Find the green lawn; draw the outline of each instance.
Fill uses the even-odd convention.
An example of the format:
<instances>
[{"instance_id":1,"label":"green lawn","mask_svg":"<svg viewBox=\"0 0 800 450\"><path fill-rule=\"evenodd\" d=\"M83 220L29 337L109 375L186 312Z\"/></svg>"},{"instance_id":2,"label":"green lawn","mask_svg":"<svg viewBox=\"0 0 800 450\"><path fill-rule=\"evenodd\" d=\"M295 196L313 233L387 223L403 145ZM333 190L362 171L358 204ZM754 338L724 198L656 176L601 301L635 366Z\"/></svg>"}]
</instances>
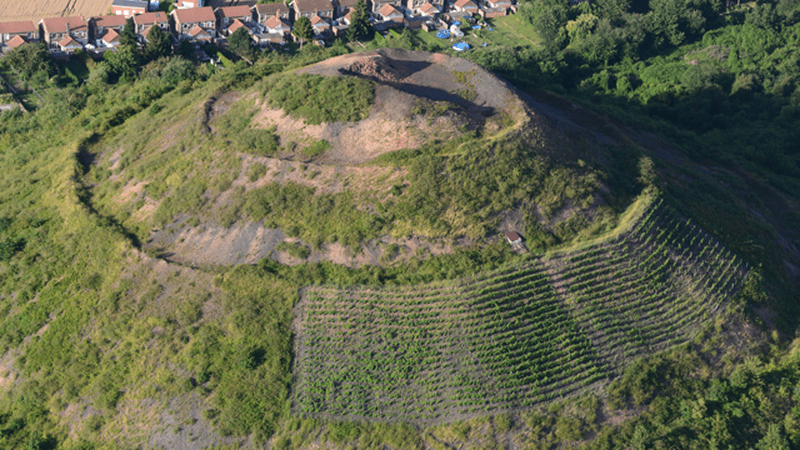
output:
<instances>
[{"instance_id":1,"label":"green lawn","mask_svg":"<svg viewBox=\"0 0 800 450\"><path fill-rule=\"evenodd\" d=\"M486 43L488 48L494 46L538 46L541 40L532 27L526 24L515 14L485 21L494 29L491 31L485 27L480 30L473 30L469 33L465 33L464 38L453 40L436 38L436 31L426 32L420 29L412 32L415 37L426 44L428 50L435 51L448 48L454 43L463 40L475 49L482 48L482 43ZM392 30L392 35L399 36L399 32Z\"/></svg>"}]
</instances>

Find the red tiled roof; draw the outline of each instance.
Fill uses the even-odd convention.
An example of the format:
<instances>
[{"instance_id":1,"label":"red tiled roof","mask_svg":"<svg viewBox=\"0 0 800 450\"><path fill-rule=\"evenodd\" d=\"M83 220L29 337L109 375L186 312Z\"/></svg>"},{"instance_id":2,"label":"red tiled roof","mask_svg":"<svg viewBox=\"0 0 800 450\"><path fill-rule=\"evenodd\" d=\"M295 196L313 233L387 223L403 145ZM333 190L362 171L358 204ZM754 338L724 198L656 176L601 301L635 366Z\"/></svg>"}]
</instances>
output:
<instances>
[{"instance_id":1,"label":"red tiled roof","mask_svg":"<svg viewBox=\"0 0 800 450\"><path fill-rule=\"evenodd\" d=\"M237 6L221 7L215 10L221 19L225 17L229 18L236 17L251 16L252 13L250 8L246 5Z\"/></svg>"},{"instance_id":2,"label":"red tiled roof","mask_svg":"<svg viewBox=\"0 0 800 450\"><path fill-rule=\"evenodd\" d=\"M206 35L206 36L210 37L210 34L204 29L198 26L196 26L190 31L189 35L193 37L197 37L202 34Z\"/></svg>"},{"instance_id":3,"label":"red tiled roof","mask_svg":"<svg viewBox=\"0 0 800 450\"><path fill-rule=\"evenodd\" d=\"M21 21L17 22L10 22L0 23L0 34L12 34L33 32L37 32L38 28L34 24L32 21Z\"/></svg>"},{"instance_id":4,"label":"red tiled roof","mask_svg":"<svg viewBox=\"0 0 800 450\"><path fill-rule=\"evenodd\" d=\"M108 16L93 17L92 19L97 27L110 27L125 26L127 19L122 15L106 15Z\"/></svg>"},{"instance_id":5,"label":"red tiled roof","mask_svg":"<svg viewBox=\"0 0 800 450\"><path fill-rule=\"evenodd\" d=\"M146 40L150 33L150 31L156 26L152 25L146 28L145 28L141 34Z\"/></svg>"},{"instance_id":6,"label":"red tiled roof","mask_svg":"<svg viewBox=\"0 0 800 450\"><path fill-rule=\"evenodd\" d=\"M86 22L82 16L73 16L71 17L63 17L43 19L44 30L48 33L62 33L66 32L67 24L69 24L70 31L87 31L87 26Z\"/></svg>"},{"instance_id":7,"label":"red tiled roof","mask_svg":"<svg viewBox=\"0 0 800 450\"><path fill-rule=\"evenodd\" d=\"M181 23L208 22L216 22L216 17L212 7L204 7L200 8L176 9L171 13L175 15L176 22Z\"/></svg>"},{"instance_id":8,"label":"red tiled roof","mask_svg":"<svg viewBox=\"0 0 800 450\"><path fill-rule=\"evenodd\" d=\"M78 46L80 47L81 45L69 36L67 36L59 42L59 46L63 48Z\"/></svg>"},{"instance_id":9,"label":"red tiled roof","mask_svg":"<svg viewBox=\"0 0 800 450\"><path fill-rule=\"evenodd\" d=\"M507 239L512 242L514 241L521 240L521 237L515 232L507 232L506 235Z\"/></svg>"},{"instance_id":10,"label":"red tiled roof","mask_svg":"<svg viewBox=\"0 0 800 450\"><path fill-rule=\"evenodd\" d=\"M249 31L249 27L248 29L239 19L235 19L228 28L228 32L232 33L239 29L243 27Z\"/></svg>"},{"instance_id":11,"label":"red tiled roof","mask_svg":"<svg viewBox=\"0 0 800 450\"><path fill-rule=\"evenodd\" d=\"M427 3L421 7L420 11L424 13L439 12L438 8L432 4L431 3Z\"/></svg>"},{"instance_id":12,"label":"red tiled roof","mask_svg":"<svg viewBox=\"0 0 800 450\"><path fill-rule=\"evenodd\" d=\"M293 0L297 8L301 13L303 12L326 11L333 10L333 6L330 0Z\"/></svg>"},{"instance_id":13,"label":"red tiled roof","mask_svg":"<svg viewBox=\"0 0 800 450\"><path fill-rule=\"evenodd\" d=\"M388 17L392 15L398 14L402 14L391 4L387 4L382 7L379 12L380 15L384 17Z\"/></svg>"},{"instance_id":14,"label":"red tiled roof","mask_svg":"<svg viewBox=\"0 0 800 450\"><path fill-rule=\"evenodd\" d=\"M311 20L311 24L314 25L316 25L323 21L324 25L328 25L328 21L320 16L314 16Z\"/></svg>"},{"instance_id":15,"label":"red tiled roof","mask_svg":"<svg viewBox=\"0 0 800 450\"><path fill-rule=\"evenodd\" d=\"M456 7L461 8L477 8L477 6L473 1L469 0L458 0L455 4Z\"/></svg>"},{"instance_id":16,"label":"red tiled roof","mask_svg":"<svg viewBox=\"0 0 800 450\"><path fill-rule=\"evenodd\" d=\"M265 24L268 28L272 29L281 28L289 28L289 25L287 23L275 16L271 16L270 18L266 20Z\"/></svg>"},{"instance_id":17,"label":"red tiled roof","mask_svg":"<svg viewBox=\"0 0 800 450\"><path fill-rule=\"evenodd\" d=\"M134 23L138 25L150 25L160 23L167 23L169 19L166 13L162 12L150 12L134 16Z\"/></svg>"},{"instance_id":18,"label":"red tiled roof","mask_svg":"<svg viewBox=\"0 0 800 450\"><path fill-rule=\"evenodd\" d=\"M27 41L27 40L21 36L17 35L5 44L12 49L14 49L28 42Z\"/></svg>"},{"instance_id":19,"label":"red tiled roof","mask_svg":"<svg viewBox=\"0 0 800 450\"><path fill-rule=\"evenodd\" d=\"M111 44L112 43L119 42L119 34L113 29L109 29L103 36L102 40L107 43Z\"/></svg>"},{"instance_id":20,"label":"red tiled roof","mask_svg":"<svg viewBox=\"0 0 800 450\"><path fill-rule=\"evenodd\" d=\"M288 13L289 9L287 5L281 1L277 3L271 3L259 4L255 5L256 12L260 15L275 15L279 12L284 13Z\"/></svg>"}]
</instances>

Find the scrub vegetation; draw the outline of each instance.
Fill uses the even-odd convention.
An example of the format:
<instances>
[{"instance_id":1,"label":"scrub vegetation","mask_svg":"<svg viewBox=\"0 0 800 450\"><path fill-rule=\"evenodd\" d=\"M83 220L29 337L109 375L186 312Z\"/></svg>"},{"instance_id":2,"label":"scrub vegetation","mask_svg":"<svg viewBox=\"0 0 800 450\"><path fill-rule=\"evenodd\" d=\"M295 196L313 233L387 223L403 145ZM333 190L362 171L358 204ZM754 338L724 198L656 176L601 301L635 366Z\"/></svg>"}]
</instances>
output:
<instances>
[{"instance_id":1,"label":"scrub vegetation","mask_svg":"<svg viewBox=\"0 0 800 450\"><path fill-rule=\"evenodd\" d=\"M224 69L192 62L184 47L140 50L127 43L102 62L78 55L68 64L51 61L41 48L23 46L0 62L0 73L21 90L9 95L29 109L0 112L0 448L59 449L158 448L177 440L197 448L548 448L795 448L800 446L800 355L796 341L798 245L797 67L798 6L789 0L724 8L721 3L671 1L567 3L553 0L531 0L514 17L495 21L500 37L464 55L507 79L540 106L534 116L486 117L496 128L464 126L419 146L385 153L349 169L324 167L333 150L329 141L293 137L261 121L266 105L310 124L348 126L368 118L375 105L377 81L298 74L293 70L338 55L383 46L450 51L420 32L405 32L367 42L264 52L248 49L248 63L220 48ZM252 222L283 233L273 249L298 262L287 266L267 257L252 265L179 264L150 240L157 232L208 232ZM312 259L322 247L337 245L356 255L369 240L421 237L447 242L443 254L394 258L399 245L390 242L392 264L351 267ZM453 105L422 99L407 109L429 124L453 114ZM529 252L513 252L502 239L501 226L522 233ZM575 135L563 136L568 119L579 123ZM577 103L614 119L590 114Z\"/></svg>"}]
</instances>

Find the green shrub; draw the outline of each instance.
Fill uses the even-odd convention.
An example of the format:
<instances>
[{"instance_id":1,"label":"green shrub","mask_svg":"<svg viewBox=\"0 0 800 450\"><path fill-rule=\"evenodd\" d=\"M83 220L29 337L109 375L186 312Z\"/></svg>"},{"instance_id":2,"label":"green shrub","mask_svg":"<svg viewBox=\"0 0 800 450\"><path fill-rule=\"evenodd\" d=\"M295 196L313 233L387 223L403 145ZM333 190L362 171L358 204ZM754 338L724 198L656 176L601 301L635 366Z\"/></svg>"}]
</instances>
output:
<instances>
[{"instance_id":1,"label":"green shrub","mask_svg":"<svg viewBox=\"0 0 800 450\"><path fill-rule=\"evenodd\" d=\"M329 142L325 140L318 140L312 144L302 150L301 153L303 156L311 158L319 156L325 153L331 146Z\"/></svg>"},{"instance_id":2,"label":"green shrub","mask_svg":"<svg viewBox=\"0 0 800 450\"><path fill-rule=\"evenodd\" d=\"M266 98L272 106L280 108L293 117L305 119L309 124L319 124L325 122L351 122L360 120L367 117L374 98L375 83L358 78L343 76L339 77L335 76L328 77L306 74L287 73L273 78L266 86Z\"/></svg>"},{"instance_id":3,"label":"green shrub","mask_svg":"<svg viewBox=\"0 0 800 450\"><path fill-rule=\"evenodd\" d=\"M306 259L310 254L310 249L302 244L282 241L274 248L280 252L284 252L288 253L292 256L299 259Z\"/></svg>"}]
</instances>

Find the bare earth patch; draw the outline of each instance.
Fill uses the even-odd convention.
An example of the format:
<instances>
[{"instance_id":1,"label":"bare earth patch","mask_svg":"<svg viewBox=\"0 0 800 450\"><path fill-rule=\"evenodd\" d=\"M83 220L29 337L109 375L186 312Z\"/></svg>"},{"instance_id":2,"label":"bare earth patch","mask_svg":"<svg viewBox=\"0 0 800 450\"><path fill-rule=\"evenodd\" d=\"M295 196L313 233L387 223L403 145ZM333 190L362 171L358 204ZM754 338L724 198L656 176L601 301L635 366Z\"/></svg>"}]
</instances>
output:
<instances>
[{"instance_id":1,"label":"bare earth patch","mask_svg":"<svg viewBox=\"0 0 800 450\"><path fill-rule=\"evenodd\" d=\"M15 357L10 351L0 357L0 393L12 387L16 377L13 371L13 365Z\"/></svg>"},{"instance_id":2,"label":"bare earth patch","mask_svg":"<svg viewBox=\"0 0 800 450\"><path fill-rule=\"evenodd\" d=\"M262 105L262 111L253 118L254 122L264 128L275 127L281 145L285 147L291 143L303 148L321 139L329 142L332 148L318 161L325 164L342 165L358 165L373 159L381 154L402 149L418 148L432 139L444 139L460 134L457 122L444 117L429 121L422 117L411 115L411 110L417 97L388 86L379 86L376 91L375 103L368 118L354 123L345 123L337 122L314 125L306 124L304 120L290 117L281 110Z\"/></svg>"}]
</instances>

